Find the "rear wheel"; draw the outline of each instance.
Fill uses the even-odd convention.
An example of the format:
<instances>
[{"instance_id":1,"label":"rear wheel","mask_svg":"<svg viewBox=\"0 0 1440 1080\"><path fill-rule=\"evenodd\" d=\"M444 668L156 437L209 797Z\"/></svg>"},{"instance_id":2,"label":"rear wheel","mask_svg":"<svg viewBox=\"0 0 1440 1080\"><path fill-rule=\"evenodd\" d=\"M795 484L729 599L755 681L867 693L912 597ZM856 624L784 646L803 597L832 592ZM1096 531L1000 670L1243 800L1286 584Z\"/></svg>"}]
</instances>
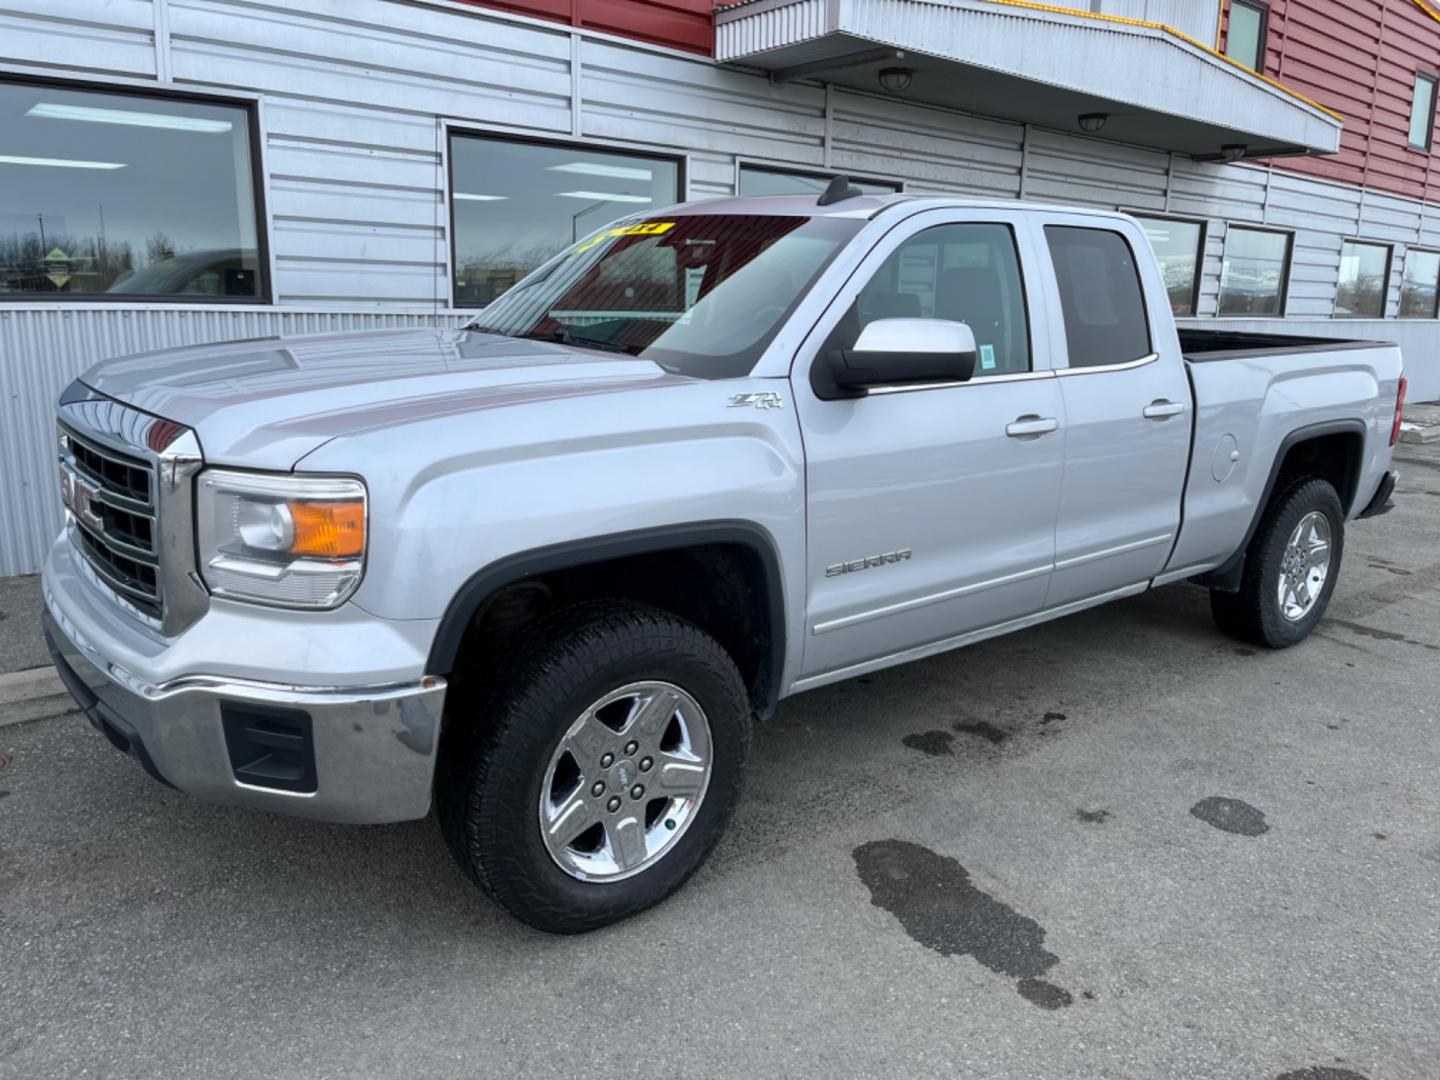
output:
<instances>
[{"instance_id":1,"label":"rear wheel","mask_svg":"<svg viewBox=\"0 0 1440 1080\"><path fill-rule=\"evenodd\" d=\"M485 703L449 720L463 732L445 749L437 791L441 826L461 865L486 892L514 916L545 931L568 933L599 928L650 907L675 891L699 868L728 822L738 795L750 734L750 709L741 677L724 649L698 628L659 609L619 602L581 605L556 615L516 649L510 672Z\"/></svg>"},{"instance_id":2,"label":"rear wheel","mask_svg":"<svg viewBox=\"0 0 1440 1080\"><path fill-rule=\"evenodd\" d=\"M1228 635L1275 650L1295 644L1307 637L1322 617L1336 584L1344 542L1344 512L1336 491L1326 480L1310 479L1293 486L1270 503L1249 546L1240 589L1235 593L1211 590L1211 610L1217 626Z\"/></svg>"}]
</instances>

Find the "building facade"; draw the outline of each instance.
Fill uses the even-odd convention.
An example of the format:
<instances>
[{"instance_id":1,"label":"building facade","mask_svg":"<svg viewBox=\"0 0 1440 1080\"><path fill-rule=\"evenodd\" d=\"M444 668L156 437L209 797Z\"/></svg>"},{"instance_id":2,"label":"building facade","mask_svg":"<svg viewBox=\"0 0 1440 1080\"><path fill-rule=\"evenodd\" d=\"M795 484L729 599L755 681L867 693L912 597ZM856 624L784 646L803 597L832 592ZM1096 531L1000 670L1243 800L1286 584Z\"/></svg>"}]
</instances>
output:
<instances>
[{"instance_id":1,"label":"building facade","mask_svg":"<svg viewBox=\"0 0 1440 1080\"><path fill-rule=\"evenodd\" d=\"M617 217L676 201L745 193L818 190L837 171L876 189L1030 199L1124 209L1142 218L1169 280L1174 313L1203 325L1400 341L1415 400L1440 398L1440 177L1431 170L1440 15L1423 0L1064 0L756 0L716 9L704 0L0 0L0 450L8 480L0 495L0 574L34 572L59 524L52 446L52 403L68 381L97 360L142 350L247 337L463 321L544 258Z\"/></svg>"}]
</instances>

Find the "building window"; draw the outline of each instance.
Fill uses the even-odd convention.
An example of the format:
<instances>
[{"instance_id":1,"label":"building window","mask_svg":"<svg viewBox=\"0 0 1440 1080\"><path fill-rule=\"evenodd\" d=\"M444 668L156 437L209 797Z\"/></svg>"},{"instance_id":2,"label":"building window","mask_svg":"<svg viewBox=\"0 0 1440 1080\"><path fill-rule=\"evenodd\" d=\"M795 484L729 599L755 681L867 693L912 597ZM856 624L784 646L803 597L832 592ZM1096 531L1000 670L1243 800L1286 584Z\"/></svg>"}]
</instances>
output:
<instances>
[{"instance_id":1,"label":"building window","mask_svg":"<svg viewBox=\"0 0 1440 1080\"><path fill-rule=\"evenodd\" d=\"M1391 248L1384 245L1346 240L1342 242L1338 283L1334 314L1338 317L1384 318L1387 297Z\"/></svg>"},{"instance_id":2,"label":"building window","mask_svg":"<svg viewBox=\"0 0 1440 1080\"><path fill-rule=\"evenodd\" d=\"M1144 230L1160 266L1172 313L1176 316L1196 314L1205 231L1204 223L1176 219L1136 216Z\"/></svg>"},{"instance_id":3,"label":"building window","mask_svg":"<svg viewBox=\"0 0 1440 1080\"><path fill-rule=\"evenodd\" d=\"M1268 16L1268 6L1253 0L1232 0L1230 11L1226 43L1226 55L1256 72L1263 72Z\"/></svg>"},{"instance_id":4,"label":"building window","mask_svg":"<svg viewBox=\"0 0 1440 1080\"><path fill-rule=\"evenodd\" d=\"M10 300L67 299L254 301L262 296L262 264L250 109L209 100L71 89L47 83L6 81L0 85L0 296Z\"/></svg>"},{"instance_id":5,"label":"building window","mask_svg":"<svg viewBox=\"0 0 1440 1080\"><path fill-rule=\"evenodd\" d=\"M450 182L456 306L482 306L489 303L536 267L581 238L624 216L648 213L682 199L682 172L679 160L576 146L519 141L455 133L450 140Z\"/></svg>"},{"instance_id":6,"label":"building window","mask_svg":"<svg viewBox=\"0 0 1440 1080\"><path fill-rule=\"evenodd\" d=\"M739 191L740 196L765 196L822 193L833 179L835 174L805 172L745 164L740 166ZM866 194L887 194L901 191L901 185L897 182L850 178L851 184Z\"/></svg>"},{"instance_id":7,"label":"building window","mask_svg":"<svg viewBox=\"0 0 1440 1080\"><path fill-rule=\"evenodd\" d=\"M1121 234L1103 229L1046 225L1045 231L1061 299L1070 368L1092 367L1131 362L1152 353L1148 320L1138 269L1130 245Z\"/></svg>"},{"instance_id":8,"label":"building window","mask_svg":"<svg viewBox=\"0 0 1440 1080\"><path fill-rule=\"evenodd\" d=\"M1399 318L1435 318L1440 311L1436 301L1440 299L1440 252L1411 248L1405 253L1399 311Z\"/></svg>"},{"instance_id":9,"label":"building window","mask_svg":"<svg viewBox=\"0 0 1440 1080\"><path fill-rule=\"evenodd\" d=\"M1434 114L1435 110L1437 81L1435 77L1417 72L1415 82L1409 125L1409 145L1415 149L1428 152L1431 148Z\"/></svg>"},{"instance_id":10,"label":"building window","mask_svg":"<svg viewBox=\"0 0 1440 1080\"><path fill-rule=\"evenodd\" d=\"M1232 225L1228 227L1221 273L1218 314L1222 316L1252 316L1275 317L1284 315L1292 239L1290 233Z\"/></svg>"}]
</instances>

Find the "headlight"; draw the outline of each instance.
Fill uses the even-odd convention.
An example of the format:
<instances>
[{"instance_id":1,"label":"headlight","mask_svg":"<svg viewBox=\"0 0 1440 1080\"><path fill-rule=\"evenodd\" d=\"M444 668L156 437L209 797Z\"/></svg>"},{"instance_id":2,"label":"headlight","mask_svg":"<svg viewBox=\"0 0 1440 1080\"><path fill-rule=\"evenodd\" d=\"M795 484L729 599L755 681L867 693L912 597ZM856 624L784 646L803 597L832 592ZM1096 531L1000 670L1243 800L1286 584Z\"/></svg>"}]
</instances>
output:
<instances>
[{"instance_id":1,"label":"headlight","mask_svg":"<svg viewBox=\"0 0 1440 1080\"><path fill-rule=\"evenodd\" d=\"M343 602L357 588L363 572L367 529L366 489L359 479L255 474L208 469L198 477L197 525L200 568L205 583L213 594L292 608L332 608Z\"/></svg>"}]
</instances>

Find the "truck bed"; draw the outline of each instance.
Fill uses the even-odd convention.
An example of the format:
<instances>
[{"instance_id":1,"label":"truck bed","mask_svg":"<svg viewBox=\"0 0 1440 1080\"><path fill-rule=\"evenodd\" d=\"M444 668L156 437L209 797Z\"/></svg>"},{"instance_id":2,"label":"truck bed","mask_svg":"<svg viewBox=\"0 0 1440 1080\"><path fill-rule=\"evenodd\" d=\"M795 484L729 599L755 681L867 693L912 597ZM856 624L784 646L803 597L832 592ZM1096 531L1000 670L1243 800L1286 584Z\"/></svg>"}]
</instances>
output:
<instances>
[{"instance_id":1,"label":"truck bed","mask_svg":"<svg viewBox=\"0 0 1440 1080\"><path fill-rule=\"evenodd\" d=\"M1264 333L1233 330L1214 330L1177 327L1181 348L1185 359L1192 363L1200 363L1283 354L1294 355L1310 352L1328 352L1349 349L1373 348L1383 344L1379 342L1273 333Z\"/></svg>"}]
</instances>

